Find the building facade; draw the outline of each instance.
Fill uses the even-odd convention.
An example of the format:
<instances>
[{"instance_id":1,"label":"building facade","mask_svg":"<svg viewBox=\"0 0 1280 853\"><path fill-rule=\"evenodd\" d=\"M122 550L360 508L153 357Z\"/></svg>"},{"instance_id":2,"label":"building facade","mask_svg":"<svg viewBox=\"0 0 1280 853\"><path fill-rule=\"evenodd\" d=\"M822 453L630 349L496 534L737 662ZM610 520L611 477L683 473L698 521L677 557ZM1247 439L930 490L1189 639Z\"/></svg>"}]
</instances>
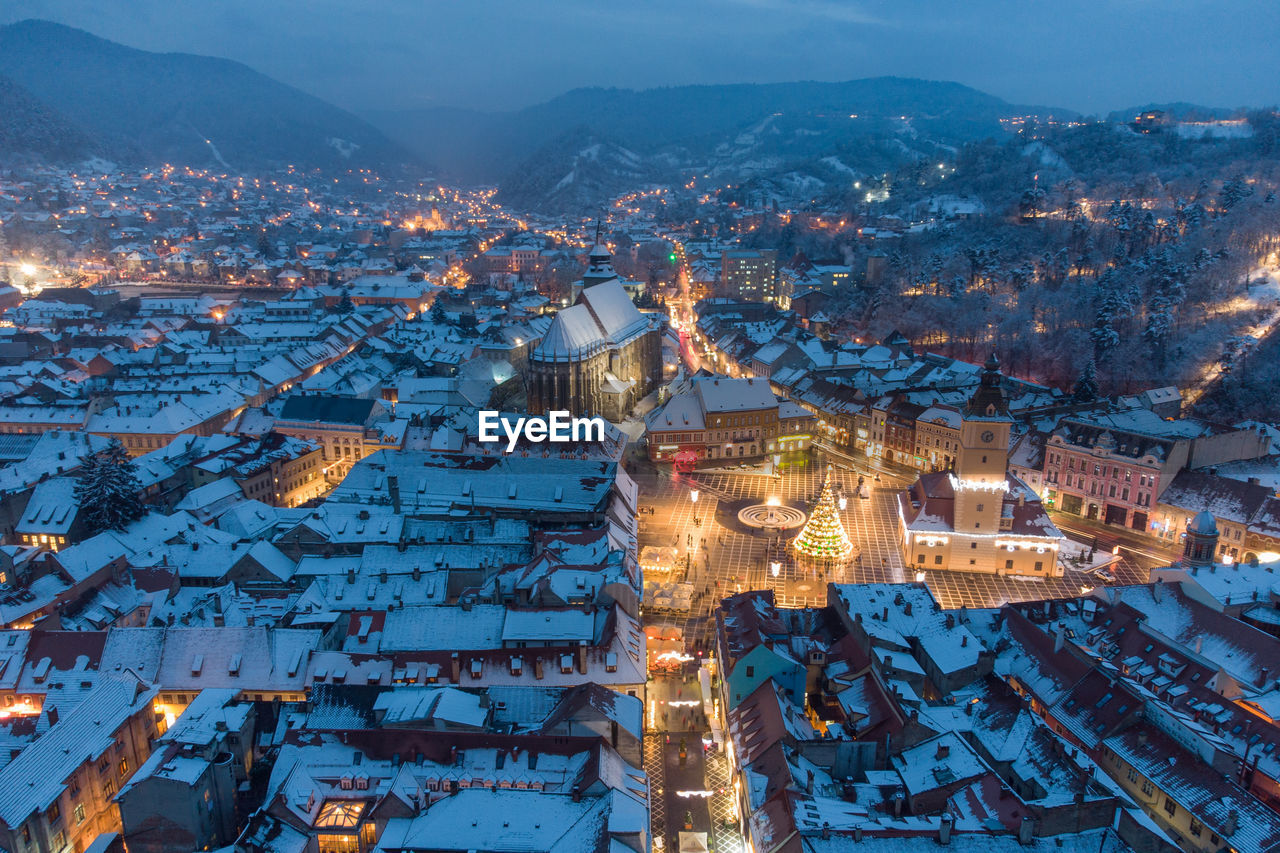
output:
<instances>
[{"instance_id":1,"label":"building facade","mask_svg":"<svg viewBox=\"0 0 1280 853\"><path fill-rule=\"evenodd\" d=\"M777 399L765 380L756 378L696 377L688 390L675 394L645 419L649 458L656 462L673 462L681 455L694 454L697 462L724 460L754 461L771 454L778 461L809 449L816 422L814 416L798 405Z\"/></svg>"},{"instance_id":2,"label":"building facade","mask_svg":"<svg viewBox=\"0 0 1280 853\"><path fill-rule=\"evenodd\" d=\"M776 299L777 279L777 254L775 250L732 250L721 253L721 294L732 298L758 302L772 302Z\"/></svg>"}]
</instances>

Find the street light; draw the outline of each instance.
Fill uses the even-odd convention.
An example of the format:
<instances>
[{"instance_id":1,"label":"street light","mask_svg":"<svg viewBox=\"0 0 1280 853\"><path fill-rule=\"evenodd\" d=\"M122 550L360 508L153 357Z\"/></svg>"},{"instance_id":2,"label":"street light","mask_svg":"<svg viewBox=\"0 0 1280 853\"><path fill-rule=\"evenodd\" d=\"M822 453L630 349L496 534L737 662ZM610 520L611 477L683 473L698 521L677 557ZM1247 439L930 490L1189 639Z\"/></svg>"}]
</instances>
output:
<instances>
[{"instance_id":1,"label":"street light","mask_svg":"<svg viewBox=\"0 0 1280 853\"><path fill-rule=\"evenodd\" d=\"M699 496L699 489L692 489L690 492L690 496L691 502L696 504L698 500Z\"/></svg>"},{"instance_id":2,"label":"street light","mask_svg":"<svg viewBox=\"0 0 1280 853\"><path fill-rule=\"evenodd\" d=\"M772 577L777 578L780 574L781 567L781 563L775 560L771 562L770 567Z\"/></svg>"},{"instance_id":3,"label":"street light","mask_svg":"<svg viewBox=\"0 0 1280 853\"><path fill-rule=\"evenodd\" d=\"M841 494L838 500L839 509L843 511L847 508L847 499L845 495Z\"/></svg>"}]
</instances>

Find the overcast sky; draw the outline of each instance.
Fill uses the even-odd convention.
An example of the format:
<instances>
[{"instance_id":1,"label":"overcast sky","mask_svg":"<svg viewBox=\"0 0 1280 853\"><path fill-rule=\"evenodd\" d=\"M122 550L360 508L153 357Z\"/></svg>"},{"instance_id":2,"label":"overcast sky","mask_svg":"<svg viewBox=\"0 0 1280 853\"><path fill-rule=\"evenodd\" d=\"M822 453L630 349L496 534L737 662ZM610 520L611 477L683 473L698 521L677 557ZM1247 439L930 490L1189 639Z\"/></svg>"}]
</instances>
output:
<instances>
[{"instance_id":1,"label":"overcast sky","mask_svg":"<svg viewBox=\"0 0 1280 853\"><path fill-rule=\"evenodd\" d=\"M155 51L179 51L228 57L352 110L436 105L515 109L580 86L647 87L693 83L841 80L886 75L958 81L1016 103L1058 106L1096 113L1151 102L1184 101L1216 106L1280 104L1280 2L1274 0L807 0L199 0L2 0L0 24L33 17L58 21L128 45Z\"/></svg>"}]
</instances>

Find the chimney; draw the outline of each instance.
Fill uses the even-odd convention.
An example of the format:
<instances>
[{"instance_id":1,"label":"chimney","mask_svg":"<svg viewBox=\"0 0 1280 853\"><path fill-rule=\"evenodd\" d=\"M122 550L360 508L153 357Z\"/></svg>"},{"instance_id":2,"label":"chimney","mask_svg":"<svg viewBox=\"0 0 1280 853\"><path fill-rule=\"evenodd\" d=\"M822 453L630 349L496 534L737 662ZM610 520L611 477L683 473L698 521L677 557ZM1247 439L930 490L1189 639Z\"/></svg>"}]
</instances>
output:
<instances>
[{"instance_id":1,"label":"chimney","mask_svg":"<svg viewBox=\"0 0 1280 853\"><path fill-rule=\"evenodd\" d=\"M1265 687L1268 679L1269 672L1269 668L1265 666L1260 668L1256 682L1256 686L1260 688Z\"/></svg>"},{"instance_id":2,"label":"chimney","mask_svg":"<svg viewBox=\"0 0 1280 853\"><path fill-rule=\"evenodd\" d=\"M814 780L815 778L814 771L811 769L807 771L806 786L806 793L811 796L814 794Z\"/></svg>"},{"instance_id":3,"label":"chimney","mask_svg":"<svg viewBox=\"0 0 1280 853\"><path fill-rule=\"evenodd\" d=\"M1237 809L1229 809L1227 819L1222 826L1222 833L1224 837L1229 837L1235 834L1238 828L1239 815Z\"/></svg>"},{"instance_id":4,"label":"chimney","mask_svg":"<svg viewBox=\"0 0 1280 853\"><path fill-rule=\"evenodd\" d=\"M47 711L47 716L50 727L51 727L57 724L59 720L59 713L57 707L50 707Z\"/></svg>"},{"instance_id":5,"label":"chimney","mask_svg":"<svg viewBox=\"0 0 1280 853\"><path fill-rule=\"evenodd\" d=\"M962 635L961 640L961 647L967 647L967 643L968 635Z\"/></svg>"},{"instance_id":6,"label":"chimney","mask_svg":"<svg viewBox=\"0 0 1280 853\"><path fill-rule=\"evenodd\" d=\"M581 791L579 786L575 785L572 790L572 802L577 803L581 801Z\"/></svg>"},{"instance_id":7,"label":"chimney","mask_svg":"<svg viewBox=\"0 0 1280 853\"><path fill-rule=\"evenodd\" d=\"M935 760L942 760L949 757L949 744L940 743L937 748L935 755Z\"/></svg>"},{"instance_id":8,"label":"chimney","mask_svg":"<svg viewBox=\"0 0 1280 853\"><path fill-rule=\"evenodd\" d=\"M401 510L401 498L397 475L389 475L387 479L387 486L393 509L396 514L400 514Z\"/></svg>"},{"instance_id":9,"label":"chimney","mask_svg":"<svg viewBox=\"0 0 1280 853\"><path fill-rule=\"evenodd\" d=\"M853 836L855 843L861 843L863 835L863 830L861 825L856 825L853 832Z\"/></svg>"},{"instance_id":10,"label":"chimney","mask_svg":"<svg viewBox=\"0 0 1280 853\"><path fill-rule=\"evenodd\" d=\"M578 668L579 673L585 675L587 670L587 640L580 640L578 646L578 652L577 656Z\"/></svg>"},{"instance_id":11,"label":"chimney","mask_svg":"<svg viewBox=\"0 0 1280 853\"><path fill-rule=\"evenodd\" d=\"M419 582L421 579L421 570L419 566L415 565L412 571L412 578L414 582Z\"/></svg>"},{"instance_id":12,"label":"chimney","mask_svg":"<svg viewBox=\"0 0 1280 853\"><path fill-rule=\"evenodd\" d=\"M1051 629L1054 639L1054 653L1062 652L1065 645L1065 629L1063 625L1059 624Z\"/></svg>"},{"instance_id":13,"label":"chimney","mask_svg":"<svg viewBox=\"0 0 1280 853\"><path fill-rule=\"evenodd\" d=\"M1018 840L1021 845L1026 846L1031 844L1033 840L1035 822L1031 817L1023 816L1018 831Z\"/></svg>"},{"instance_id":14,"label":"chimney","mask_svg":"<svg viewBox=\"0 0 1280 853\"><path fill-rule=\"evenodd\" d=\"M347 569L347 584L354 584L356 579L356 570L353 566Z\"/></svg>"},{"instance_id":15,"label":"chimney","mask_svg":"<svg viewBox=\"0 0 1280 853\"><path fill-rule=\"evenodd\" d=\"M821 838L825 840L829 840L831 836L830 823L824 820L821 830Z\"/></svg>"},{"instance_id":16,"label":"chimney","mask_svg":"<svg viewBox=\"0 0 1280 853\"><path fill-rule=\"evenodd\" d=\"M458 684L460 680L460 658L459 653L455 651L451 655L451 667L452 681L454 684Z\"/></svg>"},{"instance_id":17,"label":"chimney","mask_svg":"<svg viewBox=\"0 0 1280 853\"><path fill-rule=\"evenodd\" d=\"M949 813L945 813L941 816L938 834L938 840L939 844L945 846L949 844L954 821L953 816Z\"/></svg>"}]
</instances>

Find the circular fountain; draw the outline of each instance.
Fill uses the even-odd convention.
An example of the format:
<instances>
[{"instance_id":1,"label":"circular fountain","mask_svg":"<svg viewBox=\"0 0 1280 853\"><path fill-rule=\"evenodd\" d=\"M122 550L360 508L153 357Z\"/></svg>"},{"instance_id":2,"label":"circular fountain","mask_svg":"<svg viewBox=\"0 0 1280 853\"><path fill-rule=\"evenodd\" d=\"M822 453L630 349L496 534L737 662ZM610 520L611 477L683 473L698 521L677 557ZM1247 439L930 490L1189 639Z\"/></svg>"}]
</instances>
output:
<instances>
[{"instance_id":1,"label":"circular fountain","mask_svg":"<svg viewBox=\"0 0 1280 853\"><path fill-rule=\"evenodd\" d=\"M805 513L793 507L783 505L775 498L763 504L753 504L745 507L737 513L738 521L749 527L769 531L779 531L798 527L804 524L807 518Z\"/></svg>"}]
</instances>

